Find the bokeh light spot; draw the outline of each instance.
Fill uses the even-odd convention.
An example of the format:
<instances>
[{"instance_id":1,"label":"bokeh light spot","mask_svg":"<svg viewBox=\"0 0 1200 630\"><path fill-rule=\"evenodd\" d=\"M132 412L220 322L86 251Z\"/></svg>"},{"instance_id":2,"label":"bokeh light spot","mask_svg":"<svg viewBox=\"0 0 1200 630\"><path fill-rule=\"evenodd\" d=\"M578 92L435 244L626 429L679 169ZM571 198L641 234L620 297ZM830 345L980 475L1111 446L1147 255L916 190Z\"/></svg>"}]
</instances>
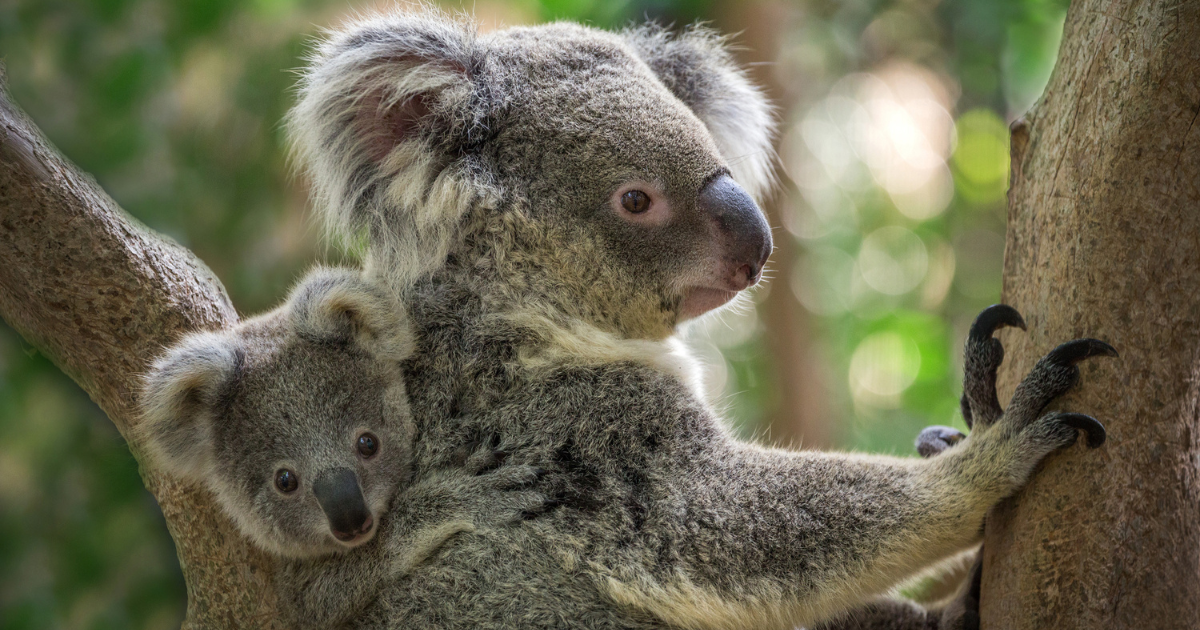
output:
<instances>
[{"instance_id":1,"label":"bokeh light spot","mask_svg":"<svg viewBox=\"0 0 1200 630\"><path fill-rule=\"evenodd\" d=\"M907 336L891 331L872 334L861 342L852 355L849 371L851 392L856 402L878 408L894 408L900 405L900 395L914 383L920 371L921 356L918 344Z\"/></svg>"},{"instance_id":2,"label":"bokeh light spot","mask_svg":"<svg viewBox=\"0 0 1200 630\"><path fill-rule=\"evenodd\" d=\"M928 252L920 237L908 229L898 226L888 226L874 231L863 240L858 259L860 271L865 282L874 290L889 295L900 295L915 289L924 278L928 269Z\"/></svg>"},{"instance_id":3,"label":"bokeh light spot","mask_svg":"<svg viewBox=\"0 0 1200 630\"><path fill-rule=\"evenodd\" d=\"M1009 164L1009 132L1003 121L994 112L984 109L974 109L962 115L956 123L958 142L953 157L953 163L959 175L958 188L966 199L974 203L988 203L1003 199L1007 184Z\"/></svg>"}]
</instances>

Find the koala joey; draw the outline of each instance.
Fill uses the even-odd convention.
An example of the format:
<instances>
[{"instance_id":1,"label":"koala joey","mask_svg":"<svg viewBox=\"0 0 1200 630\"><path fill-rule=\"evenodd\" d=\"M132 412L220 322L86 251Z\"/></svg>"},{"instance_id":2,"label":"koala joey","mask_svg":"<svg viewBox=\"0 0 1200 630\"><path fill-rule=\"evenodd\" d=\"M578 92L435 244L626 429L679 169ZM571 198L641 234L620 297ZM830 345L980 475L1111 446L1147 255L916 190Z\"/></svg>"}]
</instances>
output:
<instances>
[{"instance_id":1,"label":"koala joey","mask_svg":"<svg viewBox=\"0 0 1200 630\"><path fill-rule=\"evenodd\" d=\"M1104 427L1086 415L1046 411L1047 404L1077 383L1079 360L1113 351L1094 339L1069 342L1049 353L1021 383L1007 411L996 403L994 381L1003 351L991 332L1013 319L1006 309L985 311L968 342L965 389L975 424L971 435L931 459L770 449L739 441L693 385L694 365L671 338L682 323L714 310L757 283L771 250L771 230L753 197L769 186L771 114L763 96L732 61L723 39L702 28L672 34L653 26L612 33L564 23L478 33L468 24L425 11L366 18L333 32L313 56L288 126L315 184L320 208L341 231L366 237L370 273L407 304L419 342L403 366L417 429L413 466L421 472L447 467L469 434L496 435L512 463L536 466L551 507L510 527L473 530L437 549L430 561L387 579L372 602L348 621L361 628L769 628L821 623L867 602L923 568L978 544L984 516L997 502L1020 489L1043 458L1077 441L1080 428L1098 446Z\"/></svg>"},{"instance_id":2,"label":"koala joey","mask_svg":"<svg viewBox=\"0 0 1200 630\"><path fill-rule=\"evenodd\" d=\"M412 352L412 332L401 308L350 270L318 269L306 276L281 307L225 330L190 334L167 351L146 376L142 405L146 415L140 429L152 460L170 473L205 485L244 535L270 553L289 557L308 557L344 551L368 541L395 494L411 477L410 452L414 429L399 363Z\"/></svg>"},{"instance_id":3,"label":"koala joey","mask_svg":"<svg viewBox=\"0 0 1200 630\"><path fill-rule=\"evenodd\" d=\"M400 364L412 351L413 335L403 307L352 270L319 268L307 274L278 309L246 320L228 330L192 333L170 348L145 377L140 434L151 460L170 473L206 486L241 532L262 549L286 558L310 558L348 552L372 540L395 497L404 497L391 518L402 520L416 504L428 513L439 507L437 526L468 527L472 521L467 498L483 500L488 491L520 487L531 472L525 468L491 471L483 452L471 455L472 466L414 481L411 450L415 432ZM419 538L410 528L392 526L389 545L405 558L420 554L403 544ZM488 507L503 503L490 496Z\"/></svg>"}]
</instances>

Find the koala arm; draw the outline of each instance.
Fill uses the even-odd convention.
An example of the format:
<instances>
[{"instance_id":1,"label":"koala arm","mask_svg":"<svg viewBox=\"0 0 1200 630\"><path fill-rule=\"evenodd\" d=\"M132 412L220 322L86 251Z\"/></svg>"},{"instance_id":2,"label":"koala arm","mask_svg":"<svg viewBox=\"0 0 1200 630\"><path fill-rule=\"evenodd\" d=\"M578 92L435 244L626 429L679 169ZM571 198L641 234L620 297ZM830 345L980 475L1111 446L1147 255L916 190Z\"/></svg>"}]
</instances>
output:
<instances>
[{"instance_id":1,"label":"koala arm","mask_svg":"<svg viewBox=\"0 0 1200 630\"><path fill-rule=\"evenodd\" d=\"M642 608L671 623L691 627L741 627L753 622L763 626L824 620L881 593L923 567L979 542L984 516L995 503L1019 489L1045 455L1076 442L1079 428L1087 432L1090 447L1103 443L1103 428L1095 420L1077 413L1042 412L1049 402L1073 386L1079 377L1075 363L1090 356L1114 354L1110 346L1091 339L1064 343L1041 360L1019 387L1007 412L995 404L994 376L1003 354L988 325L968 340L966 392L973 402L974 430L968 438L934 458L925 460L766 449L722 438L686 457L670 457L676 468L662 481L677 518L666 512L659 516L674 527L674 562L651 565L647 575L616 570L606 584L616 599ZM926 615L914 613L914 623L927 623Z\"/></svg>"},{"instance_id":2,"label":"koala arm","mask_svg":"<svg viewBox=\"0 0 1200 630\"><path fill-rule=\"evenodd\" d=\"M407 573L433 555L456 535L487 527L504 527L545 509L547 502L543 495L528 488L540 477L541 470L525 465L504 465L491 447L480 450L471 456L463 467L432 472L398 495L376 538L361 547L347 553L310 560L285 562L277 576L276 591L290 627L303 630L339 627L368 605L388 582Z\"/></svg>"},{"instance_id":3,"label":"koala arm","mask_svg":"<svg viewBox=\"0 0 1200 630\"><path fill-rule=\"evenodd\" d=\"M975 548L960 554L955 558L934 568L925 578L932 578L932 593L927 586L921 602L945 600L941 605L920 605L907 601L885 598L873 600L814 626L813 630L977 630L980 626L978 609L981 578L981 549ZM924 458L936 457L967 437L954 428L943 426L930 426L920 432L915 442L918 453ZM963 415L969 424L972 418L969 399L964 395L962 402Z\"/></svg>"}]
</instances>

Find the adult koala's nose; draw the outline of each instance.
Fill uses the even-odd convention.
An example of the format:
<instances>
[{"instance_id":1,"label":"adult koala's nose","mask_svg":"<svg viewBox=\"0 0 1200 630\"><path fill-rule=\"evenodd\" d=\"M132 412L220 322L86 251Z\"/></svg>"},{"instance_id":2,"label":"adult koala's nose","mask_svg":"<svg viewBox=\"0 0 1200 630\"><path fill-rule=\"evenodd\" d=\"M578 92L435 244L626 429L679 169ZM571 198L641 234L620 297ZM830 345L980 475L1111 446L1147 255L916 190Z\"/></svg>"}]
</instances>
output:
<instances>
[{"instance_id":1,"label":"adult koala's nose","mask_svg":"<svg viewBox=\"0 0 1200 630\"><path fill-rule=\"evenodd\" d=\"M332 534L340 541L351 542L370 533L373 527L373 519L366 504L356 476L353 471L347 468L334 468L321 473L314 482L313 491L329 523Z\"/></svg>"},{"instance_id":2,"label":"adult koala's nose","mask_svg":"<svg viewBox=\"0 0 1200 630\"><path fill-rule=\"evenodd\" d=\"M739 291L757 283L773 247L771 233L764 214L746 191L726 174L713 179L699 192L698 205L701 211L711 217L715 222L723 251L722 259L726 262L727 280L732 290Z\"/></svg>"}]
</instances>

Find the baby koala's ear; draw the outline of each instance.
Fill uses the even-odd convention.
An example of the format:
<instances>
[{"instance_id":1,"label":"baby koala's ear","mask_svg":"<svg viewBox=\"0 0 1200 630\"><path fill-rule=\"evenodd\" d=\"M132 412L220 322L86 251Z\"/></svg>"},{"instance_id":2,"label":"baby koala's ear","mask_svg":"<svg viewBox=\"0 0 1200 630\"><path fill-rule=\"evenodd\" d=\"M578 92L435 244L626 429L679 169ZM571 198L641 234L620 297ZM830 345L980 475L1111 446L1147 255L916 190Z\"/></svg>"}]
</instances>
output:
<instances>
[{"instance_id":1,"label":"baby koala's ear","mask_svg":"<svg viewBox=\"0 0 1200 630\"><path fill-rule=\"evenodd\" d=\"M301 337L316 342L334 341L354 344L381 360L399 361L408 358L414 350L414 337L405 308L378 284L369 280L358 270L318 267L308 273L292 291L287 307L291 320L292 330Z\"/></svg>"},{"instance_id":2,"label":"baby koala's ear","mask_svg":"<svg viewBox=\"0 0 1200 630\"><path fill-rule=\"evenodd\" d=\"M625 31L625 35L634 49L668 89L694 112L710 132L737 182L758 200L773 187L775 156L772 143L776 126L773 109L762 90L754 85L732 57L727 39L709 28L694 25L676 34L657 24L652 23Z\"/></svg>"},{"instance_id":3,"label":"baby koala's ear","mask_svg":"<svg viewBox=\"0 0 1200 630\"><path fill-rule=\"evenodd\" d=\"M154 463L174 475L197 480L205 478L210 466L213 440L212 428L222 405L222 400L241 369L245 354L230 335L211 332L189 334L158 360L144 378L140 405L143 416L135 432Z\"/></svg>"}]
</instances>

